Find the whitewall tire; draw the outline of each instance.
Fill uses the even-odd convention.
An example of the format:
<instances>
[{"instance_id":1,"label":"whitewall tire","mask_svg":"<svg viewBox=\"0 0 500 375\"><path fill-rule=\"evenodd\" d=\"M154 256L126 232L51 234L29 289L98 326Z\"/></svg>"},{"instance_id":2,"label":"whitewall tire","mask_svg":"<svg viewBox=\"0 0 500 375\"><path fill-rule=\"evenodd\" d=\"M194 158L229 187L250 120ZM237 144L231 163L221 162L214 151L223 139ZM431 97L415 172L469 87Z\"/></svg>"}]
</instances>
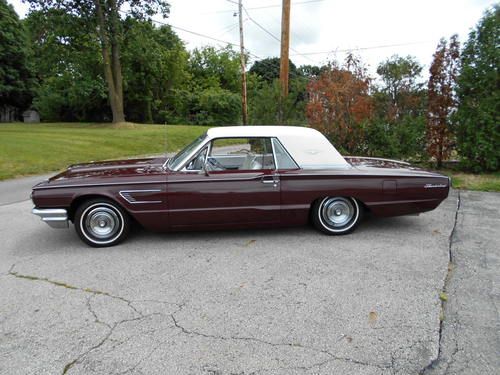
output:
<instances>
[{"instance_id":1,"label":"whitewall tire","mask_svg":"<svg viewBox=\"0 0 500 375\"><path fill-rule=\"evenodd\" d=\"M74 223L76 232L84 242L93 247L104 247L113 246L124 240L128 234L130 227L130 220L127 213L117 204L109 200L104 199L93 199L85 202L78 207L75 213Z\"/></svg>"},{"instance_id":2,"label":"whitewall tire","mask_svg":"<svg viewBox=\"0 0 500 375\"><path fill-rule=\"evenodd\" d=\"M326 197L319 200L313 205L312 212L312 220L315 227L324 233L332 235L340 235L352 232L359 223L362 216L362 206L354 198L348 197Z\"/></svg>"}]
</instances>

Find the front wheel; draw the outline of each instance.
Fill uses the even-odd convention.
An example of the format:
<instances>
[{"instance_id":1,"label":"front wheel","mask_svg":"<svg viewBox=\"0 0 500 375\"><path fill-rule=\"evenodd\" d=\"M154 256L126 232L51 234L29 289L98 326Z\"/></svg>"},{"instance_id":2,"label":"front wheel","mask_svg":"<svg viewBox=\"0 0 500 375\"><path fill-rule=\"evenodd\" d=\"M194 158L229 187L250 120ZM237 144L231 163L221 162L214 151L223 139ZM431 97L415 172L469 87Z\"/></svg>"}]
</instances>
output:
<instances>
[{"instance_id":1,"label":"front wheel","mask_svg":"<svg viewBox=\"0 0 500 375\"><path fill-rule=\"evenodd\" d=\"M85 202L76 209L74 222L76 231L79 236L84 242L93 247L104 247L116 245L126 237L129 231L130 225L130 221L126 212L116 204L111 201L104 199L94 199Z\"/></svg>"},{"instance_id":2,"label":"front wheel","mask_svg":"<svg viewBox=\"0 0 500 375\"><path fill-rule=\"evenodd\" d=\"M313 225L319 230L327 234L339 235L349 233L355 229L362 217L362 208L355 198L348 197L327 197L318 201L313 205L312 214Z\"/></svg>"}]
</instances>

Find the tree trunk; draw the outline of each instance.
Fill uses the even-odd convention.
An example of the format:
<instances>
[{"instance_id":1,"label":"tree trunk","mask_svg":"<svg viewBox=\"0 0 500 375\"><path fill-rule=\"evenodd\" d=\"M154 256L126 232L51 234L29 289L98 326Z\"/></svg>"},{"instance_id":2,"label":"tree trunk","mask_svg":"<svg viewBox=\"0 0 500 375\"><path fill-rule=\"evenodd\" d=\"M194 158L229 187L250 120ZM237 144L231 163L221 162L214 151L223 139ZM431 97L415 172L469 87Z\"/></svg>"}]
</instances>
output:
<instances>
[{"instance_id":1,"label":"tree trunk","mask_svg":"<svg viewBox=\"0 0 500 375\"><path fill-rule=\"evenodd\" d=\"M120 51L118 37L119 28L118 25L118 15L115 1L110 1L109 36L105 14L100 0L94 0L96 10L98 25L98 32L101 43L101 49L104 67L104 74L108 89L108 95L113 118L112 123L125 122L123 103L123 82L120 59Z\"/></svg>"}]
</instances>

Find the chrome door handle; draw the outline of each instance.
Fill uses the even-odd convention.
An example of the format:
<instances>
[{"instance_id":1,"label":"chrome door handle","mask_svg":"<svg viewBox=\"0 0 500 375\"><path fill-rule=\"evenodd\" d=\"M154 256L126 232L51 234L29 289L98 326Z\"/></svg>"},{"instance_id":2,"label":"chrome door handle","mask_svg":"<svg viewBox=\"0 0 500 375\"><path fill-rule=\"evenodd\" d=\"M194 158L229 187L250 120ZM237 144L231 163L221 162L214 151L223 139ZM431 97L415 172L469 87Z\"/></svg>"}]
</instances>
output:
<instances>
[{"instance_id":1,"label":"chrome door handle","mask_svg":"<svg viewBox=\"0 0 500 375\"><path fill-rule=\"evenodd\" d=\"M277 187L279 180L272 176L264 176L266 177L262 177L261 182L264 184L273 184L273 187Z\"/></svg>"}]
</instances>

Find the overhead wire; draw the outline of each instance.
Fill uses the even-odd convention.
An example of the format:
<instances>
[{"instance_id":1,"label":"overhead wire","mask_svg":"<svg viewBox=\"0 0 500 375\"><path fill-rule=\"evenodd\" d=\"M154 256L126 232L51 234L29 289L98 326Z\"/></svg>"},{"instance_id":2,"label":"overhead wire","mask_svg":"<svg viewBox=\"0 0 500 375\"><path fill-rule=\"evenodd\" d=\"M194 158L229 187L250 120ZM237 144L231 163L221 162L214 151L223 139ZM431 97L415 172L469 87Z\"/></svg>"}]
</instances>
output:
<instances>
[{"instance_id":1,"label":"overhead wire","mask_svg":"<svg viewBox=\"0 0 500 375\"><path fill-rule=\"evenodd\" d=\"M247 9L244 6L242 7L250 21L252 22L268 35L281 44L281 40L265 28L262 25L252 18ZM312 62L315 63L315 61L306 56L303 56L304 55L293 48L291 46L290 49L291 50L297 55L298 55L302 56Z\"/></svg>"},{"instance_id":2,"label":"overhead wire","mask_svg":"<svg viewBox=\"0 0 500 375\"><path fill-rule=\"evenodd\" d=\"M342 53L346 53L354 51L359 51L375 49L395 47L405 46L425 43L429 43L432 41L422 41L418 42L414 42L393 44L375 46L344 49L317 52L295 53L290 56L303 56L303 57L311 55ZM205 34L174 25L164 22L152 19L151 21L160 25L166 26L194 35L213 41L234 47L240 47L240 43L235 43ZM257 61L261 61L265 63L264 59L272 57L266 57L264 58L252 52L245 48L246 53ZM128 15L131 13L121 10L118 12ZM290 76L299 76L293 72L290 71ZM275 65L269 62L269 66L274 66ZM277 37L273 36L273 40Z\"/></svg>"},{"instance_id":3,"label":"overhead wire","mask_svg":"<svg viewBox=\"0 0 500 375\"><path fill-rule=\"evenodd\" d=\"M282 4L273 4L275 5L260 6L256 7L252 7L246 8L249 10L259 10L273 8L277 8L282 6ZM291 5L301 5L310 3L314 3L327 1L329 0L310 0L306 1L302 1L296 2L291 3ZM234 12L234 10L230 10L228 9L226 10L222 10L204 13L205 14L212 14L227 13ZM228 0L228 2L234 3L234 1L230 1Z\"/></svg>"},{"instance_id":4,"label":"overhead wire","mask_svg":"<svg viewBox=\"0 0 500 375\"><path fill-rule=\"evenodd\" d=\"M416 42L412 42L392 44L381 45L375 46L363 47L359 47L343 49L338 49L326 51L316 52L307 52L299 54L301 55L307 55L305 56L315 55L335 53L339 53L339 52L343 53L345 52L360 51L376 49L396 47L406 46L413 45L430 43L434 43L434 41L420 41ZM299 55L298 53L294 55Z\"/></svg>"}]
</instances>

